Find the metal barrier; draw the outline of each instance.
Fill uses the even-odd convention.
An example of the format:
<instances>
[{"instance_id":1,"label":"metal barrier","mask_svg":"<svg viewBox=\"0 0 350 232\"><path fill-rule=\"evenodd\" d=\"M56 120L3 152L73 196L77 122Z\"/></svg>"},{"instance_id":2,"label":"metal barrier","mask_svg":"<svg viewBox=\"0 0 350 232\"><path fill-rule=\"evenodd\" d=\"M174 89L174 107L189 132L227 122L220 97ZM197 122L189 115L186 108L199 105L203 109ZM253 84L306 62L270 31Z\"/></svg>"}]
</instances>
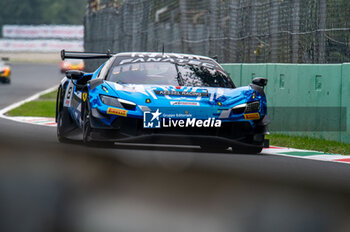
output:
<instances>
[{"instance_id":1,"label":"metal barrier","mask_svg":"<svg viewBox=\"0 0 350 232\"><path fill-rule=\"evenodd\" d=\"M223 66L230 75L234 82L239 86L248 85L254 77L261 76L267 77L269 82L266 88L268 101L269 113L272 118L271 131L297 135L303 135L333 140L350 143L350 126L347 122L350 120L349 101L350 95L348 88L350 85L350 64L323 64L319 65L303 64L223 64Z\"/></svg>"}]
</instances>

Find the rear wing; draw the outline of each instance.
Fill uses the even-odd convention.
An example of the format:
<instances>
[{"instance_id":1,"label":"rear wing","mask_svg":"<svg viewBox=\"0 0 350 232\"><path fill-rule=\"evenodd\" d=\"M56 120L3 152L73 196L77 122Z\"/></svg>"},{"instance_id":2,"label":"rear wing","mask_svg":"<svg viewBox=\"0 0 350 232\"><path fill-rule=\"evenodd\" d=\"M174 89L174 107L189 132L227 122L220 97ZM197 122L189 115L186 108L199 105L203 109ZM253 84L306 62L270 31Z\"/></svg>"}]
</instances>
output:
<instances>
[{"instance_id":1,"label":"rear wing","mask_svg":"<svg viewBox=\"0 0 350 232\"><path fill-rule=\"evenodd\" d=\"M101 53L85 52L81 52L69 51L61 50L61 59L63 60L67 58L72 59L107 59L113 56L115 54L110 53L110 51L108 51L105 53Z\"/></svg>"}]
</instances>

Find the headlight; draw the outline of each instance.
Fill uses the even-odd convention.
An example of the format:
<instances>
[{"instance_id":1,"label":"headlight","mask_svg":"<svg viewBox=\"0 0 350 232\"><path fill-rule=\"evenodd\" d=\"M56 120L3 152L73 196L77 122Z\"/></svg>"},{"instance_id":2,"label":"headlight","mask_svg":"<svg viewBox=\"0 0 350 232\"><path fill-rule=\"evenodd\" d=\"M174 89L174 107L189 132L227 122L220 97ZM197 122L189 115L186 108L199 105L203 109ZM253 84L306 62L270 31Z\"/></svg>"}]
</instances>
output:
<instances>
[{"instance_id":1,"label":"headlight","mask_svg":"<svg viewBox=\"0 0 350 232\"><path fill-rule=\"evenodd\" d=\"M239 114L255 112L259 111L260 107L260 101L255 101L253 102L245 103L235 106L232 108L232 112L235 114Z\"/></svg>"},{"instance_id":2,"label":"headlight","mask_svg":"<svg viewBox=\"0 0 350 232\"><path fill-rule=\"evenodd\" d=\"M253 101L255 102L251 102L247 103L247 106L245 112L246 113L256 112L259 111L260 107L260 101Z\"/></svg>"},{"instance_id":3,"label":"headlight","mask_svg":"<svg viewBox=\"0 0 350 232\"><path fill-rule=\"evenodd\" d=\"M134 110L136 108L136 104L130 101L129 101L122 99L114 97L112 97L104 95L100 95L100 98L101 100L104 104L120 108L124 108L130 110Z\"/></svg>"},{"instance_id":4,"label":"headlight","mask_svg":"<svg viewBox=\"0 0 350 232\"><path fill-rule=\"evenodd\" d=\"M108 96L104 95L100 95L100 98L101 100L104 104L120 108L123 108L121 104L118 100L118 98Z\"/></svg>"},{"instance_id":5,"label":"headlight","mask_svg":"<svg viewBox=\"0 0 350 232\"><path fill-rule=\"evenodd\" d=\"M245 104L242 104L235 106L232 108L232 112L235 114L240 114L244 113L247 105L247 103L243 103Z\"/></svg>"}]
</instances>

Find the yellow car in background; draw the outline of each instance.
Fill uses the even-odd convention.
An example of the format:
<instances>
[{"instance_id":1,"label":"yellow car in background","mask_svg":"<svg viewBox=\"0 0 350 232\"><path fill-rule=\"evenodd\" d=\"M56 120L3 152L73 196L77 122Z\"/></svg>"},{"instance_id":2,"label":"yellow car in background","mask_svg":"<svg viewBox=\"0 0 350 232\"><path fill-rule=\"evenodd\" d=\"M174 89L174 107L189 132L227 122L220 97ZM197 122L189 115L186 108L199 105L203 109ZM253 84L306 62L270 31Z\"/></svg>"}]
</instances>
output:
<instances>
[{"instance_id":1,"label":"yellow car in background","mask_svg":"<svg viewBox=\"0 0 350 232\"><path fill-rule=\"evenodd\" d=\"M9 84L11 82L10 80L11 72L11 68L9 64L8 64L4 62L9 61L9 58L2 58L0 61L0 81L1 83L5 83Z\"/></svg>"},{"instance_id":2,"label":"yellow car in background","mask_svg":"<svg viewBox=\"0 0 350 232\"><path fill-rule=\"evenodd\" d=\"M84 61L82 60L67 59L60 62L60 69L61 73L64 73L69 70L78 70L83 71L84 69Z\"/></svg>"}]
</instances>

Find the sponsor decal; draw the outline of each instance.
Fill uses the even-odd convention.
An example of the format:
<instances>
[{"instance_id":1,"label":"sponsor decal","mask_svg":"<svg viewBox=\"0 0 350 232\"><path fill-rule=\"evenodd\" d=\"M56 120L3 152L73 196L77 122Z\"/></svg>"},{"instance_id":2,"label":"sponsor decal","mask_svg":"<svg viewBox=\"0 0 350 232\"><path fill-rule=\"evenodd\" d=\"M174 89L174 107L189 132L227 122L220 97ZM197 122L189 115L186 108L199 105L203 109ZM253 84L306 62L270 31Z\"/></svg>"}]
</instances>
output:
<instances>
[{"instance_id":1,"label":"sponsor decal","mask_svg":"<svg viewBox=\"0 0 350 232\"><path fill-rule=\"evenodd\" d=\"M107 110L107 114L111 114L125 117L127 116L127 112L129 111L115 108L109 107Z\"/></svg>"},{"instance_id":2,"label":"sponsor decal","mask_svg":"<svg viewBox=\"0 0 350 232\"><path fill-rule=\"evenodd\" d=\"M159 110L158 108L156 112L144 112L144 128L160 128L161 126L160 117L159 117L162 113L159 112Z\"/></svg>"},{"instance_id":3,"label":"sponsor decal","mask_svg":"<svg viewBox=\"0 0 350 232\"><path fill-rule=\"evenodd\" d=\"M191 118L192 116L192 114L188 114L190 113L188 111L184 111L184 113L169 113L171 114L167 113L169 114L164 113L162 117L165 118Z\"/></svg>"},{"instance_id":4,"label":"sponsor decal","mask_svg":"<svg viewBox=\"0 0 350 232\"><path fill-rule=\"evenodd\" d=\"M87 98L87 93L85 91L82 95L83 102L85 102Z\"/></svg>"},{"instance_id":5,"label":"sponsor decal","mask_svg":"<svg viewBox=\"0 0 350 232\"><path fill-rule=\"evenodd\" d=\"M199 120L195 118L191 118L176 120L169 118L167 121L164 117L163 119L163 127L206 127L221 127L221 120L218 120L214 118L210 118L205 120Z\"/></svg>"},{"instance_id":6,"label":"sponsor decal","mask_svg":"<svg viewBox=\"0 0 350 232\"><path fill-rule=\"evenodd\" d=\"M194 92L180 91L176 91L160 90L154 90L155 94L160 95L166 95L183 96L189 96L202 97L206 97L208 96L208 92Z\"/></svg>"},{"instance_id":7,"label":"sponsor decal","mask_svg":"<svg viewBox=\"0 0 350 232\"><path fill-rule=\"evenodd\" d=\"M176 101L171 101L170 104L173 105L177 105L192 106L199 106L199 103L197 102L190 102Z\"/></svg>"},{"instance_id":8,"label":"sponsor decal","mask_svg":"<svg viewBox=\"0 0 350 232\"><path fill-rule=\"evenodd\" d=\"M68 50L79 51L83 51L84 49L83 40L48 40L44 40L38 39L40 40L16 39L0 39L0 51L6 51L4 52L15 51L26 51L49 52L55 52L59 51L63 48L67 49Z\"/></svg>"},{"instance_id":9,"label":"sponsor decal","mask_svg":"<svg viewBox=\"0 0 350 232\"><path fill-rule=\"evenodd\" d=\"M260 114L258 113L251 113L249 114L244 114L245 120L256 120L260 119Z\"/></svg>"},{"instance_id":10,"label":"sponsor decal","mask_svg":"<svg viewBox=\"0 0 350 232\"><path fill-rule=\"evenodd\" d=\"M214 118L209 118L205 120L193 118L191 116L193 115L185 114L164 114L158 111L160 110L158 108L157 111L153 112L148 111L144 113L144 128L159 128L164 127L162 128L179 127L221 127L221 120ZM184 117L188 117L185 119L177 119L172 118L172 116L177 117L183 116ZM162 114L162 118L160 117Z\"/></svg>"},{"instance_id":11,"label":"sponsor decal","mask_svg":"<svg viewBox=\"0 0 350 232\"><path fill-rule=\"evenodd\" d=\"M27 38L25 39L32 38L45 38L49 39L53 38L72 39L84 39L84 26L80 25L3 25L3 36L7 38Z\"/></svg>"}]
</instances>

